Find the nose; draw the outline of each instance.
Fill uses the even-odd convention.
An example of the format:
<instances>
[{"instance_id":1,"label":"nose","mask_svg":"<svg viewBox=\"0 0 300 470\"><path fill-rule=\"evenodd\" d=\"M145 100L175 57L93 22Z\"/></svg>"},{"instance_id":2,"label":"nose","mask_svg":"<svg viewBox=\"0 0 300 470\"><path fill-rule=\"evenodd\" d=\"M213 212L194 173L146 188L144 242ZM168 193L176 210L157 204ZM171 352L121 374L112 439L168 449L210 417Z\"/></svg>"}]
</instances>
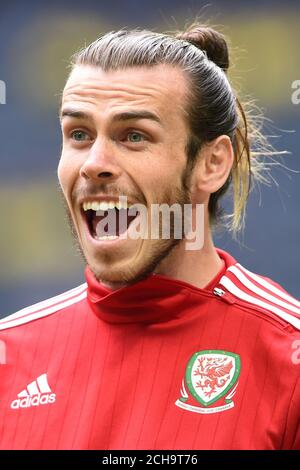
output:
<instances>
[{"instance_id":1,"label":"nose","mask_svg":"<svg viewBox=\"0 0 300 470\"><path fill-rule=\"evenodd\" d=\"M93 180L99 182L100 180L104 180L108 181L117 179L121 173L121 169L117 162L116 155L115 156L116 149L112 149L113 145L108 142L101 139L97 139L94 143L89 152L88 156L84 162L80 169L80 176L87 180Z\"/></svg>"}]
</instances>

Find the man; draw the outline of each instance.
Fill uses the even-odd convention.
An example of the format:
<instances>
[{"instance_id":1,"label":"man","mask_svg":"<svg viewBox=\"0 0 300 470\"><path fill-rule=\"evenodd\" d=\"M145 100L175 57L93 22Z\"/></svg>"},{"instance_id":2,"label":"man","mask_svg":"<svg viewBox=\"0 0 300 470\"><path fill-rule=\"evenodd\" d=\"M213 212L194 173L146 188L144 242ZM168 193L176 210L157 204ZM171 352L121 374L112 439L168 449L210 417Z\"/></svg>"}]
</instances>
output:
<instances>
[{"instance_id":1,"label":"man","mask_svg":"<svg viewBox=\"0 0 300 470\"><path fill-rule=\"evenodd\" d=\"M198 27L176 37L144 31L122 31L109 33L78 53L63 93L61 112L63 146L58 175L73 230L86 262L86 284L9 316L1 321L1 341L7 357L1 366L0 446L4 449L300 449L299 408L299 385L300 303L271 281L248 271L226 253L214 247L211 233L212 225L218 222L220 198L232 182L234 189L234 211L231 226L235 231L242 224L250 175L260 177L261 168L250 148L251 134L245 113L226 76L229 63L227 46L223 37L211 28ZM189 206L195 236L199 235L199 207L204 209L202 246L191 249L188 233L174 234L185 222L176 211L169 221L170 237L163 237L162 216L155 223L151 217L155 206L164 204L182 209Z\"/></svg>"}]
</instances>

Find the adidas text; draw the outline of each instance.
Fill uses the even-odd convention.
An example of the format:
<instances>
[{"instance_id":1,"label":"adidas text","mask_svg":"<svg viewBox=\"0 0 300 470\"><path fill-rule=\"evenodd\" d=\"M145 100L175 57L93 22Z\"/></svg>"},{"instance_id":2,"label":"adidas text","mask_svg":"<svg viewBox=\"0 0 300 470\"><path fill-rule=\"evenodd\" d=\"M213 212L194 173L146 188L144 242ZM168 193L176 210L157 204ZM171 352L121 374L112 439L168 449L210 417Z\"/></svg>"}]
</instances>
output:
<instances>
[{"instance_id":1,"label":"adidas text","mask_svg":"<svg viewBox=\"0 0 300 470\"><path fill-rule=\"evenodd\" d=\"M24 398L19 398L15 400L12 401L11 406L12 409L27 408L32 406L36 406L54 403L56 399L56 394L54 393L50 393L52 394L39 394L32 396L28 396Z\"/></svg>"}]
</instances>

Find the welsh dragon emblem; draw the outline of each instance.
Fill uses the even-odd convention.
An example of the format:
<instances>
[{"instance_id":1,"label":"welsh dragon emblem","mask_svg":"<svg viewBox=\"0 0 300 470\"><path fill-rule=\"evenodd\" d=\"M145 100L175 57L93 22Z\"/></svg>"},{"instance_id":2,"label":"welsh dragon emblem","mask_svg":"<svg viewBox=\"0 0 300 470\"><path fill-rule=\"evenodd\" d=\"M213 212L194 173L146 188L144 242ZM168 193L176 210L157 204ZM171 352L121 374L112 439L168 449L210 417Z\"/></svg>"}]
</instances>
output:
<instances>
[{"instance_id":1,"label":"welsh dragon emblem","mask_svg":"<svg viewBox=\"0 0 300 470\"><path fill-rule=\"evenodd\" d=\"M231 408L234 406L232 399L238 385L237 380L240 373L240 357L236 354L231 352L216 350L204 350L194 354L189 361L186 370L185 379L182 384L181 397L176 403L177 406L200 413L209 413ZM189 396L188 391L195 400L207 409L201 407L188 404ZM223 403L220 407L208 408L208 407L221 399L223 397Z\"/></svg>"},{"instance_id":2,"label":"welsh dragon emblem","mask_svg":"<svg viewBox=\"0 0 300 470\"><path fill-rule=\"evenodd\" d=\"M199 388L204 391L204 395L210 398L216 391L224 386L228 380L230 376L230 372L233 367L233 360L226 357L208 357L202 356L197 359L197 365L196 369L193 374L197 381L195 384L195 388Z\"/></svg>"}]
</instances>

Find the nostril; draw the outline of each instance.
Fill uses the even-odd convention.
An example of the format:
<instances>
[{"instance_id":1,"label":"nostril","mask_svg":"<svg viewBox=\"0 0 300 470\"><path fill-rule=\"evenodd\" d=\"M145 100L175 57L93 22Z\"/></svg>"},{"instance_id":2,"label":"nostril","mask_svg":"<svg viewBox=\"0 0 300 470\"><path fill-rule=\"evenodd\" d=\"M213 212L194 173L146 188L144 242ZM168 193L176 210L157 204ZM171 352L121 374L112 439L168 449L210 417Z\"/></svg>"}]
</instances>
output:
<instances>
[{"instance_id":1,"label":"nostril","mask_svg":"<svg viewBox=\"0 0 300 470\"><path fill-rule=\"evenodd\" d=\"M98 174L99 179L100 178L104 177L105 178L111 177L112 175L112 173L108 172L102 172Z\"/></svg>"}]
</instances>

